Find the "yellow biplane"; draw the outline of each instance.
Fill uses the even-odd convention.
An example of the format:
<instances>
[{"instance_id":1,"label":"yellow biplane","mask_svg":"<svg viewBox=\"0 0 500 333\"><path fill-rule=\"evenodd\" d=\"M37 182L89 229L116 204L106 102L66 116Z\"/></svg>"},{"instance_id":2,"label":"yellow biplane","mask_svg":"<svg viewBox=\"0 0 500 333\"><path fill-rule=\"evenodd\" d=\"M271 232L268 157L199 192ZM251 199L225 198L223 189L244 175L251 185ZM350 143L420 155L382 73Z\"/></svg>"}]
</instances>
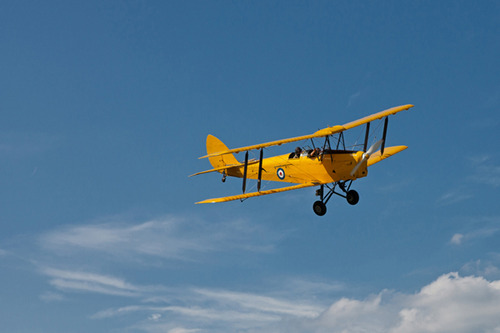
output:
<instances>
[{"instance_id":1,"label":"yellow biplane","mask_svg":"<svg viewBox=\"0 0 500 333\"><path fill-rule=\"evenodd\" d=\"M414 106L409 104L388 109L346 124L329 127L319 130L312 134L233 149L230 149L214 136L208 135L206 143L207 149L207 155L199 158L208 158L214 169L197 173L192 176L213 172L218 172L222 174L222 182L229 176L243 178L242 194L218 198L208 199L196 203L216 203L248 198L310 187L319 186L316 194L320 199L313 204L313 210L317 215L322 216L326 213L326 204L334 194L345 198L349 204L354 205L358 203L359 199L358 193L350 188L353 181L359 178L366 177L368 172L368 167L406 149L406 146L385 147L388 122L388 117L402 111L409 109ZM263 148L304 140L311 140L313 146L306 149L298 147L292 153L267 158L263 158ZM366 124L363 150L346 149L344 137L344 131ZM370 123L384 118L384 124L382 138L369 147ZM296 185L261 191L261 180L292 183ZM257 179L257 192L245 193L247 179ZM248 152L252 150L261 150L259 159L249 159ZM313 139L324 138L323 147L315 147ZM244 162L239 162L233 154L245 152ZM337 186L341 191L336 191Z\"/></svg>"}]
</instances>

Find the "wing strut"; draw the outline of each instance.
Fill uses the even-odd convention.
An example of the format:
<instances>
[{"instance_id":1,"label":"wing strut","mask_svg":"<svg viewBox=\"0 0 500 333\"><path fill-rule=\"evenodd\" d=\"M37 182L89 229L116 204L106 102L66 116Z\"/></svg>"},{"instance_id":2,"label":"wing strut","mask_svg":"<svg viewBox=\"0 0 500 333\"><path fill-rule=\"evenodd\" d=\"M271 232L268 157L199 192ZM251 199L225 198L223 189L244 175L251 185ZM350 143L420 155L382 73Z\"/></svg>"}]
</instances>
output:
<instances>
[{"instance_id":1,"label":"wing strut","mask_svg":"<svg viewBox=\"0 0 500 333\"><path fill-rule=\"evenodd\" d=\"M243 176L243 180L242 189L244 195L246 188L246 186L247 171L248 163L248 150L245 155L244 171Z\"/></svg>"},{"instance_id":2,"label":"wing strut","mask_svg":"<svg viewBox=\"0 0 500 333\"><path fill-rule=\"evenodd\" d=\"M259 167L258 172L258 176L257 191L260 192L261 184L262 172L263 154L263 148L261 148L260 151Z\"/></svg>"},{"instance_id":3,"label":"wing strut","mask_svg":"<svg viewBox=\"0 0 500 333\"><path fill-rule=\"evenodd\" d=\"M366 125L366 129L364 145L363 151L366 152L367 148L369 134L370 128L370 123L369 121Z\"/></svg>"},{"instance_id":4,"label":"wing strut","mask_svg":"<svg viewBox=\"0 0 500 333\"><path fill-rule=\"evenodd\" d=\"M385 144L386 140L387 129L388 125L388 117L385 118L383 133L382 143L381 150L381 155L383 155L384 151Z\"/></svg>"}]
</instances>

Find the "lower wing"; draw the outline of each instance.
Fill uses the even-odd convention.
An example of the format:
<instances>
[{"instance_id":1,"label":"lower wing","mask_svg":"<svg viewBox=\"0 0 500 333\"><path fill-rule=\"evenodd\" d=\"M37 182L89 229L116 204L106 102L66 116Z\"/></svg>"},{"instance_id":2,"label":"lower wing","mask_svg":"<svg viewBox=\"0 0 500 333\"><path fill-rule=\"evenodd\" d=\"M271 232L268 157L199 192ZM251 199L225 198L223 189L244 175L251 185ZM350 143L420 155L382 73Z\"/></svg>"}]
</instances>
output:
<instances>
[{"instance_id":1,"label":"lower wing","mask_svg":"<svg viewBox=\"0 0 500 333\"><path fill-rule=\"evenodd\" d=\"M395 146L391 147L387 147L384 149L384 153L385 154L381 155L381 151L379 151L371 155L367 162L367 165L370 166L383 160L400 152L408 148L407 146Z\"/></svg>"},{"instance_id":2,"label":"lower wing","mask_svg":"<svg viewBox=\"0 0 500 333\"><path fill-rule=\"evenodd\" d=\"M198 202L196 204L225 202L253 197L266 195L276 193L294 190L303 188L317 186L321 183L307 183L286 187L268 190L258 192L254 192L238 195L216 198L209 199Z\"/></svg>"}]
</instances>

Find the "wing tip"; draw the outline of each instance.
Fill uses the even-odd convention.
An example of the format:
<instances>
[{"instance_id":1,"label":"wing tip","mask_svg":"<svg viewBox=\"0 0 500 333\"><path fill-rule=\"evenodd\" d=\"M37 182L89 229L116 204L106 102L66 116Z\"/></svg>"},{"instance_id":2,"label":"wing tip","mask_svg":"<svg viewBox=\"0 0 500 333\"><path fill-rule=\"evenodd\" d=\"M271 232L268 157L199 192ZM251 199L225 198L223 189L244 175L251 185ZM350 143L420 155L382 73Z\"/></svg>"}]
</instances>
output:
<instances>
[{"instance_id":1,"label":"wing tip","mask_svg":"<svg viewBox=\"0 0 500 333\"><path fill-rule=\"evenodd\" d=\"M198 201L200 202L195 202L195 204L208 204L212 203L213 205L213 203L222 202L221 200L213 199L205 199L207 200Z\"/></svg>"}]
</instances>

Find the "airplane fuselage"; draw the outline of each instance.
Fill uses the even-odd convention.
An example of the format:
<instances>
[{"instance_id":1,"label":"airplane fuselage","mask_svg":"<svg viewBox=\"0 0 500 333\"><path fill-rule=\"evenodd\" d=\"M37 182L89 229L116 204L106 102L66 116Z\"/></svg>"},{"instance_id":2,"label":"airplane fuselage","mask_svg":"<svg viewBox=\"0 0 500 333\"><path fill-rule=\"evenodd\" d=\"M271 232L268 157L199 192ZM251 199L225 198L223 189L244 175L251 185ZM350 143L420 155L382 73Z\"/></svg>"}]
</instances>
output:
<instances>
[{"instance_id":1,"label":"airplane fuselage","mask_svg":"<svg viewBox=\"0 0 500 333\"><path fill-rule=\"evenodd\" d=\"M332 183L344 180L350 180L367 176L367 164L366 162L361 165L354 176L350 174L356 164L362 159L363 151L333 151L314 157L309 157L305 154L295 158L288 154L271 157L263 159L262 164L262 180L284 182L300 184L313 182L324 183ZM247 171L247 179L258 179L259 167L258 161L252 160L248 162ZM244 173L244 165L237 168L232 168L227 170L227 175L242 178Z\"/></svg>"}]
</instances>

